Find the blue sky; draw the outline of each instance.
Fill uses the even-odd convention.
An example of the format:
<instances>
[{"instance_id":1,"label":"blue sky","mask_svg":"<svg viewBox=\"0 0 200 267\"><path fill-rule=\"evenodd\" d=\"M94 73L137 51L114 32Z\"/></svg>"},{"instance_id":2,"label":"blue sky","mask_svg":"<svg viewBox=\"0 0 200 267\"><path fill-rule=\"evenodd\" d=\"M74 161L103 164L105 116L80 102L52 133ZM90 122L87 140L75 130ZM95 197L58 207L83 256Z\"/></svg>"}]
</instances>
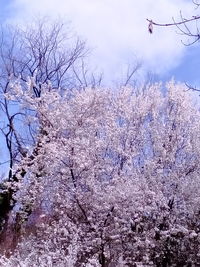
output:
<instances>
[{"instance_id":1,"label":"blue sky","mask_svg":"<svg viewBox=\"0 0 200 267\"><path fill-rule=\"evenodd\" d=\"M11 8L10 7L11 2L12 4L12 0L0 0L0 21L1 23L5 22L8 18L12 16L14 14L11 14L15 11Z\"/></svg>"},{"instance_id":2,"label":"blue sky","mask_svg":"<svg viewBox=\"0 0 200 267\"><path fill-rule=\"evenodd\" d=\"M188 47L187 48L183 56L183 58L178 66L168 71L164 74L159 77L167 80L168 80L173 76L177 80L191 84L189 85L200 87L200 48L198 44L197 45Z\"/></svg>"},{"instance_id":3,"label":"blue sky","mask_svg":"<svg viewBox=\"0 0 200 267\"><path fill-rule=\"evenodd\" d=\"M91 61L94 67L97 67L100 71L104 71L106 80L115 80L120 76L124 67L128 64L132 65L137 61L141 61L145 70L156 74L157 79L164 80L170 79L173 75L177 79L183 81L200 84L198 76L199 62L199 51L198 47L184 47L181 42L184 37L176 34L176 28L155 28L152 35L148 34L147 27L146 18L151 18L159 22L170 22L173 17L178 18L181 9L185 17L190 17L199 12L194 10L194 6L190 0L145 0L141 1L135 0L33 0L0 0L0 19L2 23L27 24L36 15L47 15L56 19L59 16L70 23L71 28L84 39L86 39L88 46L92 49Z\"/></svg>"}]
</instances>

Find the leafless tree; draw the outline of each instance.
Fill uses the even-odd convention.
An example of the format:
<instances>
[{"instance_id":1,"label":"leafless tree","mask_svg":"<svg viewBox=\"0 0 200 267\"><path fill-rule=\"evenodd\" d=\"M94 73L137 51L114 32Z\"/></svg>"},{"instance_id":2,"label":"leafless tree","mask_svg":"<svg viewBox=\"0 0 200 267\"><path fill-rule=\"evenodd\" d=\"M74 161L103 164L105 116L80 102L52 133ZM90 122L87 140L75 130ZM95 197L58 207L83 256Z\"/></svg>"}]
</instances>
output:
<instances>
[{"instance_id":1,"label":"leafless tree","mask_svg":"<svg viewBox=\"0 0 200 267\"><path fill-rule=\"evenodd\" d=\"M136 82L136 80L135 75L139 72L137 71L141 68L142 64L142 63L138 61L136 64L132 65L128 65L127 68L126 74L125 76L125 80L123 82L123 86L127 86L129 85L134 86Z\"/></svg>"}]
</instances>

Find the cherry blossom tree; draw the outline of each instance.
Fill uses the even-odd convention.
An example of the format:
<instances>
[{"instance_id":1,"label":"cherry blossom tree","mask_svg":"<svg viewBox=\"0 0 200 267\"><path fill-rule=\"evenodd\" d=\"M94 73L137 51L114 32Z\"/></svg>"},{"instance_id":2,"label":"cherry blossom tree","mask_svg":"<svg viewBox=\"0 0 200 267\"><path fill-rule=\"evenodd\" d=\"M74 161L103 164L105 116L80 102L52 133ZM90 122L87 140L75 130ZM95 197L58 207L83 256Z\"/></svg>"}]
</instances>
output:
<instances>
[{"instance_id":1,"label":"cherry blossom tree","mask_svg":"<svg viewBox=\"0 0 200 267\"><path fill-rule=\"evenodd\" d=\"M1 121L0 125L1 151L5 151L6 156L0 162L1 165L8 169L8 173L4 179L11 181L16 181L17 179L13 172L13 167L15 163L26 157L29 147L35 146L34 154L38 151L35 138L36 124L31 120L26 120L26 124L23 120L33 112L29 109L24 109L20 113L18 102L10 100L4 96L9 92L11 83L17 79L25 91L27 88L27 81L32 89L32 97L36 99L40 97L42 84L52 84L46 89L53 90L59 87L60 94L66 87L69 93L72 88L83 88L87 86L94 87L101 84L101 76L93 74L88 68L86 62L86 57L89 51L86 47L85 42L70 31L69 26L61 21L52 21L47 18L38 18L33 23L22 28L11 26L2 26L0 34L0 110ZM9 213L13 208L15 201L12 197L14 192L11 188L8 192L4 191L4 181L0 186L0 231L5 227L7 222Z\"/></svg>"},{"instance_id":2,"label":"cherry blossom tree","mask_svg":"<svg viewBox=\"0 0 200 267\"><path fill-rule=\"evenodd\" d=\"M13 249L7 249L0 259L1 265L10 266L97 266L198 266L200 259L199 251L200 237L199 227L200 163L200 112L194 105L190 96L183 85L170 82L164 88L160 83L136 90L125 87L115 91L103 89L86 88L82 90L73 89L70 94L66 91L61 93L57 90L49 89L50 84L42 84L40 97L34 98L31 80L27 83L27 90L17 80L9 86L13 89L4 96L11 101L18 101L21 105L21 112L28 108L34 112L26 119L35 122L36 131L34 137L36 141L19 163L12 166L16 180L4 183L5 191L12 188L15 204L9 219L9 228L11 232Z\"/></svg>"}]
</instances>

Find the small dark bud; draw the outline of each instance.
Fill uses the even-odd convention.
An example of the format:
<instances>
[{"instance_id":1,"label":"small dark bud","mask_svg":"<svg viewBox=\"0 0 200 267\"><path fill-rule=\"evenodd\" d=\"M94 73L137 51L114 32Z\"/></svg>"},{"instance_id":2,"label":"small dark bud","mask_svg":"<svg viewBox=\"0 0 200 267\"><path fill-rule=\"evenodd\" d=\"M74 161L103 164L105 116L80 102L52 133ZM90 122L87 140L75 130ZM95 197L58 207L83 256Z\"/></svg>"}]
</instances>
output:
<instances>
[{"instance_id":1,"label":"small dark bud","mask_svg":"<svg viewBox=\"0 0 200 267\"><path fill-rule=\"evenodd\" d=\"M153 26L152 22L149 22L148 30L151 35L153 32Z\"/></svg>"}]
</instances>

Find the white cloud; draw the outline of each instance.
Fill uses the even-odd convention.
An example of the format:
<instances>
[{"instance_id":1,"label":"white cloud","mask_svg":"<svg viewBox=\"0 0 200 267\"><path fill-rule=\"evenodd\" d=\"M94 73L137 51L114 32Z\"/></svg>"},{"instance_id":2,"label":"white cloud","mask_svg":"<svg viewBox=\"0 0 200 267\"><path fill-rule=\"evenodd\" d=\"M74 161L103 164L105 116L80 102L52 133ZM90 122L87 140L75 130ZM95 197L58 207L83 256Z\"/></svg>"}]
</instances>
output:
<instances>
[{"instance_id":1,"label":"white cloud","mask_svg":"<svg viewBox=\"0 0 200 267\"><path fill-rule=\"evenodd\" d=\"M151 18L156 21L161 22L170 22L173 16L178 18L180 9L187 16L191 16L194 7L190 1L180 0L93 0L36 0L32 1L28 0L15 0L12 8L17 10L15 19L26 19L31 17L35 14L46 15L56 17L59 15L71 21L73 27L79 35L86 39L89 46L94 48L93 55L95 64L109 73L117 73L120 65L135 60L135 57L142 60L148 69L156 73L162 73L167 71L179 64L184 54L185 47L181 44L179 35L177 35L174 28L154 28L154 34L150 35L147 30L147 25L146 18Z\"/></svg>"}]
</instances>

